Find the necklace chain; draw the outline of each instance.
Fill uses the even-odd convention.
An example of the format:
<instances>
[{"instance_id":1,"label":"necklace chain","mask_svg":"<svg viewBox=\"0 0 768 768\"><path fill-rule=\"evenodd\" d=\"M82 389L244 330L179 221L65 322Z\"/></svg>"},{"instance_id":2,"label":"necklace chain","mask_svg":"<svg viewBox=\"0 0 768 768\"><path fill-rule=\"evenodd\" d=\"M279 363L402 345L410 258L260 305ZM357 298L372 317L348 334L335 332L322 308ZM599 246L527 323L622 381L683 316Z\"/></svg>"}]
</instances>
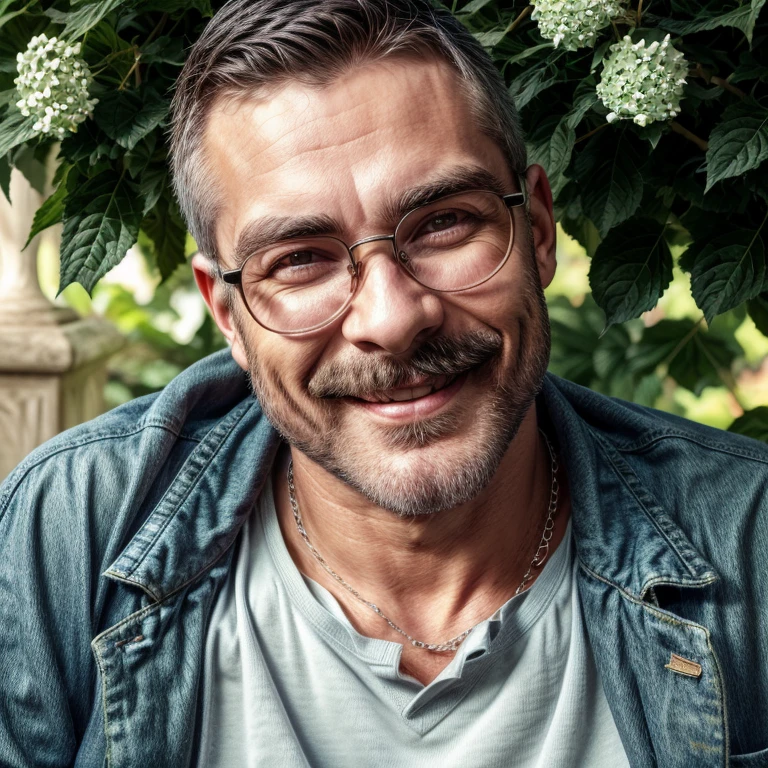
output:
<instances>
[{"instance_id":1,"label":"necklace chain","mask_svg":"<svg viewBox=\"0 0 768 768\"><path fill-rule=\"evenodd\" d=\"M427 643L414 638L385 615L377 605L367 600L329 565L311 542L305 529L296 498L292 458L289 463L287 476L290 502L298 531L311 553L327 573L357 599L385 620L390 627L404 637L415 647L434 652L455 652L463 641L477 625L469 628L460 634L442 643ZM557 476L558 462L554 449L545 433L539 429L547 447L551 463L551 483L547 517L544 526L543 533L532 561L515 592L515 596L528 589L533 578L533 569L542 567L549 553L549 543L552 537L554 526L554 517L558 509L559 484Z\"/></svg>"}]
</instances>

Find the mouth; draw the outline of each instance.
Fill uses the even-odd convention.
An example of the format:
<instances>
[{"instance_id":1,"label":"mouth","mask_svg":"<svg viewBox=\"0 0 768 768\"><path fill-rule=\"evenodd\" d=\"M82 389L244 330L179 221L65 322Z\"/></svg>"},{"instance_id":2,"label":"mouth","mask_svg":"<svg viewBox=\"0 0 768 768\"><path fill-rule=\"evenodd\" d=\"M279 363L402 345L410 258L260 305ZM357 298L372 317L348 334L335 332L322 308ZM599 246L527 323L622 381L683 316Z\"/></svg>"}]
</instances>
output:
<instances>
[{"instance_id":1,"label":"mouth","mask_svg":"<svg viewBox=\"0 0 768 768\"><path fill-rule=\"evenodd\" d=\"M359 407L382 422L390 424L402 424L432 416L450 403L462 388L468 377L469 370L459 374L424 377L392 389L367 393L356 397L344 398L347 402Z\"/></svg>"},{"instance_id":2,"label":"mouth","mask_svg":"<svg viewBox=\"0 0 768 768\"><path fill-rule=\"evenodd\" d=\"M370 403L406 402L421 399L449 387L461 374L431 376L425 376L401 386L387 390L358 395L355 399Z\"/></svg>"}]
</instances>

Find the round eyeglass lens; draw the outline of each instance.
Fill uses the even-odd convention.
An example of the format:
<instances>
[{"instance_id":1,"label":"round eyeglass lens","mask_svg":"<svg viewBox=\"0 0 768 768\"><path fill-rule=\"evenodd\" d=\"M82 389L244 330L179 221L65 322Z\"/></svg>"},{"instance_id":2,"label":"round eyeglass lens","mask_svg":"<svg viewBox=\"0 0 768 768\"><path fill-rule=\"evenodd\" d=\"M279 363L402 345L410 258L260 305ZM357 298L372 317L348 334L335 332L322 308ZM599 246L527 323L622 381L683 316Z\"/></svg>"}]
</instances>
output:
<instances>
[{"instance_id":1,"label":"round eyeglass lens","mask_svg":"<svg viewBox=\"0 0 768 768\"><path fill-rule=\"evenodd\" d=\"M351 262L345 244L333 238L319 237L273 245L254 254L245 262L242 274L242 288L244 299L253 318L267 329L285 333L297 333L311 330L327 322L344 309L351 299L355 279L350 271Z\"/></svg>"},{"instance_id":2,"label":"round eyeglass lens","mask_svg":"<svg viewBox=\"0 0 768 768\"><path fill-rule=\"evenodd\" d=\"M487 280L504 264L512 247L513 237L513 220L510 210L499 196L489 192L475 191L451 196L413 210L402 219L395 234L395 246L399 261L419 283L435 290L452 291L470 288Z\"/></svg>"}]
</instances>

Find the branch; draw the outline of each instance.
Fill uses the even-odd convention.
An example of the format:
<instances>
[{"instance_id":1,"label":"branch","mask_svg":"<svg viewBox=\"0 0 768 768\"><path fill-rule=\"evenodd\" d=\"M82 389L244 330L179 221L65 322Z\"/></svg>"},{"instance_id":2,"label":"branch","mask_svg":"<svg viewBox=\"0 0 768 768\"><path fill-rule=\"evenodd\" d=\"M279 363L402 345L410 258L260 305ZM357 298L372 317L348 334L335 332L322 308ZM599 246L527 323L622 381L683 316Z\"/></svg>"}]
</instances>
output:
<instances>
[{"instance_id":1,"label":"branch","mask_svg":"<svg viewBox=\"0 0 768 768\"><path fill-rule=\"evenodd\" d=\"M604 128L609 126L611 124L606 121L590 131L583 135L577 138L574 142L574 144L580 143L598 132Z\"/></svg>"},{"instance_id":2,"label":"branch","mask_svg":"<svg viewBox=\"0 0 768 768\"><path fill-rule=\"evenodd\" d=\"M532 11L532 5L527 5L507 28L505 31L505 35L511 33L529 16Z\"/></svg>"},{"instance_id":3,"label":"branch","mask_svg":"<svg viewBox=\"0 0 768 768\"><path fill-rule=\"evenodd\" d=\"M742 100L748 97L746 93L729 82L731 75L727 78L723 78L710 74L710 72L702 67L698 62L696 68L690 71L690 75L703 79L708 83L712 83L721 88L732 93Z\"/></svg>"},{"instance_id":4,"label":"branch","mask_svg":"<svg viewBox=\"0 0 768 768\"><path fill-rule=\"evenodd\" d=\"M700 149L706 152L709 147L708 142L702 139L674 120L670 124L671 130L677 133L693 143Z\"/></svg>"}]
</instances>

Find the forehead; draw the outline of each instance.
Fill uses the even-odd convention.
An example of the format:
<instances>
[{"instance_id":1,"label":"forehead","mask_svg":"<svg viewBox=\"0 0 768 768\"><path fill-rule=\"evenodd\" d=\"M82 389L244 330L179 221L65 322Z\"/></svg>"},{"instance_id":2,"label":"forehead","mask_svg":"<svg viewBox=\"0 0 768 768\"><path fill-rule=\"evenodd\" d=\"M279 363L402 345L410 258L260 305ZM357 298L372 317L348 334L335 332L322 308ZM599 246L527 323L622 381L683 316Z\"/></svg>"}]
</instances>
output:
<instances>
[{"instance_id":1,"label":"forehead","mask_svg":"<svg viewBox=\"0 0 768 768\"><path fill-rule=\"evenodd\" d=\"M367 65L347 73L321 89L293 82L271 93L219 100L213 107L203 141L203 149L214 176L219 214L216 225L217 246L223 255L230 251L240 230L252 220L271 215L324 214L343 219L350 231L385 224L376 220L377 202L424 182L428 177L461 165L482 165L506 178L501 169L506 167L501 149L479 130L472 116L470 103L456 73L441 61L391 60Z\"/></svg>"}]
</instances>

